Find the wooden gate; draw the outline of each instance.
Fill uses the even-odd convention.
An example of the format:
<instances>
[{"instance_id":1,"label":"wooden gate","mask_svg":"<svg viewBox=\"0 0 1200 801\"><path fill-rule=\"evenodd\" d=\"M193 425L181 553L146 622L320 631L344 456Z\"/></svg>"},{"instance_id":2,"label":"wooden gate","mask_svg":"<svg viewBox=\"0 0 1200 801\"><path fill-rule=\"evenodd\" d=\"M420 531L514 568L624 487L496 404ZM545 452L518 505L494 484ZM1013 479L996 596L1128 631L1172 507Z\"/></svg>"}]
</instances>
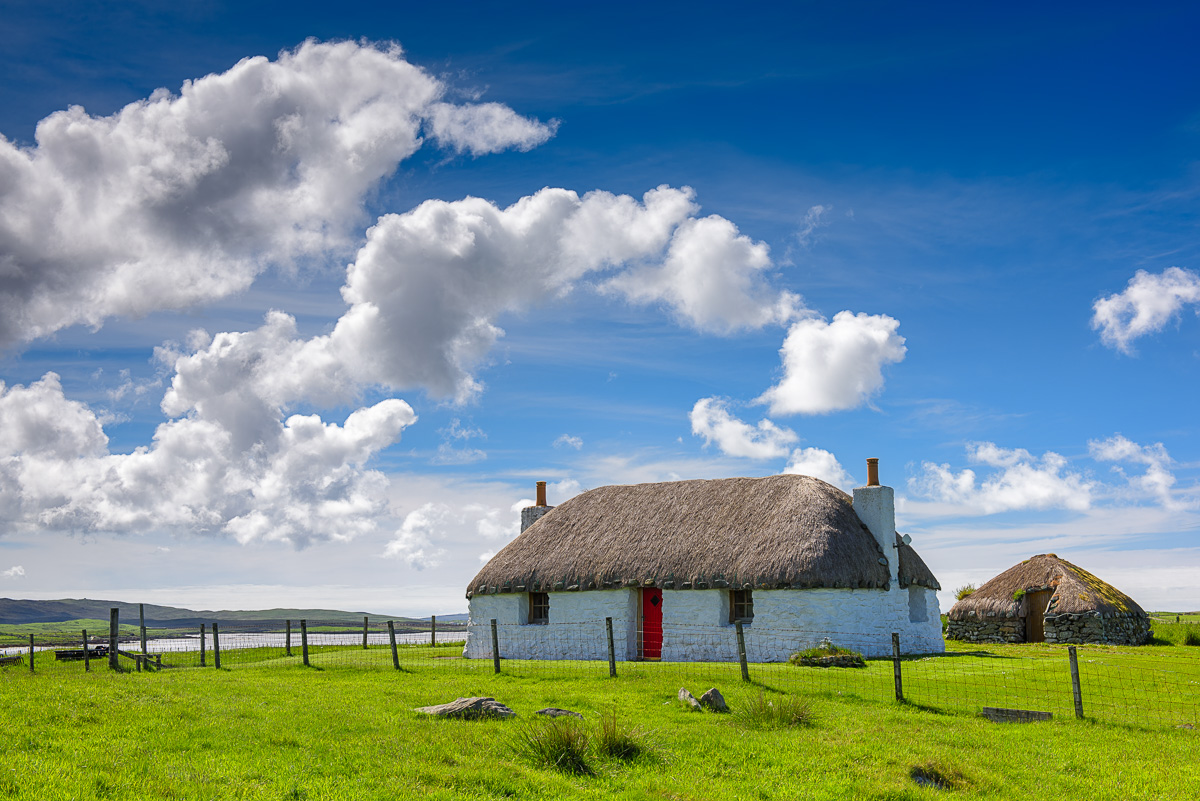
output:
<instances>
[{"instance_id":1,"label":"wooden gate","mask_svg":"<svg viewBox=\"0 0 1200 801\"><path fill-rule=\"evenodd\" d=\"M640 615L641 621L639 643L639 654L642 659L649 660L659 660L661 656L663 638L662 625L662 590L655 588L646 588L641 590L640 605Z\"/></svg>"},{"instance_id":2,"label":"wooden gate","mask_svg":"<svg viewBox=\"0 0 1200 801\"><path fill-rule=\"evenodd\" d=\"M1027 605L1026 630L1026 642L1044 642L1044 616L1050 600L1053 594L1052 590L1026 592L1025 598Z\"/></svg>"}]
</instances>

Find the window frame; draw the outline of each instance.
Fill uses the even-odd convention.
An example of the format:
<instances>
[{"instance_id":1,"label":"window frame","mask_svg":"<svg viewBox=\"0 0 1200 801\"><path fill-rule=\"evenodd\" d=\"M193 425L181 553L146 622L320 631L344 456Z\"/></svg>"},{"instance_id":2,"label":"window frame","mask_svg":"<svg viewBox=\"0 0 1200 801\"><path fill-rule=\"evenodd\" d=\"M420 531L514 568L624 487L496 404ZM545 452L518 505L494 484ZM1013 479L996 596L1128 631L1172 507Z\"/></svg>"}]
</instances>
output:
<instances>
[{"instance_id":1,"label":"window frame","mask_svg":"<svg viewBox=\"0 0 1200 801\"><path fill-rule=\"evenodd\" d=\"M528 593L528 613L527 624L534 625L548 625L550 613L549 592L534 592L532 591ZM543 613L539 616L539 612Z\"/></svg>"},{"instance_id":2,"label":"window frame","mask_svg":"<svg viewBox=\"0 0 1200 801\"><path fill-rule=\"evenodd\" d=\"M754 603L751 589L730 589L729 594L729 621L731 625L740 621L745 625L752 624L754 617ZM738 612L744 613L739 616Z\"/></svg>"}]
</instances>

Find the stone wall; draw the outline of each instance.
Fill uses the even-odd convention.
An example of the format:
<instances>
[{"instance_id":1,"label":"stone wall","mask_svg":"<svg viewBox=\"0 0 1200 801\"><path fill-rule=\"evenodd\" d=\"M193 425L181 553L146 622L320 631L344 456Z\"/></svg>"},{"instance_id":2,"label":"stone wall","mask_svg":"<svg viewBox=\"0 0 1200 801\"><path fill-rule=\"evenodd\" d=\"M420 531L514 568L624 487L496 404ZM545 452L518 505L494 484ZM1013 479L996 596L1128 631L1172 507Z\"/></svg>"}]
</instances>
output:
<instances>
[{"instance_id":1,"label":"stone wall","mask_svg":"<svg viewBox=\"0 0 1200 801\"><path fill-rule=\"evenodd\" d=\"M1025 619L1021 617L1010 617L996 616L978 617L972 616L965 620L948 620L946 638L977 643L1013 643L1025 641Z\"/></svg>"},{"instance_id":2,"label":"stone wall","mask_svg":"<svg viewBox=\"0 0 1200 801\"><path fill-rule=\"evenodd\" d=\"M1148 618L1138 615L1102 616L1095 612L1080 614L1046 615L1044 626L1046 642L1071 644L1096 643L1119 645L1142 645L1150 638L1150 624Z\"/></svg>"},{"instance_id":3,"label":"stone wall","mask_svg":"<svg viewBox=\"0 0 1200 801\"><path fill-rule=\"evenodd\" d=\"M1092 643L1123 645L1140 645L1145 643L1150 635L1149 619L1135 614L1104 617L1095 612L1079 614L1045 615L1044 620L1044 636L1047 643L1077 644ZM948 620L947 639L986 643L1016 643L1025 642L1026 621L1024 617L974 617L964 620Z\"/></svg>"},{"instance_id":4,"label":"stone wall","mask_svg":"<svg viewBox=\"0 0 1200 801\"><path fill-rule=\"evenodd\" d=\"M862 589L754 590L755 617L744 629L749 662L786 661L792 652L818 646L824 638L870 657L891 655L891 632L899 632L903 654L944 652L936 592L918 587L902 589L894 585L892 590ZM508 658L553 659L608 659L604 619L612 616L617 659L630 661L638 656L637 588L550 593L550 623L528 625L528 595L523 592L472 596L465 658L491 658L490 619L498 620L501 656ZM729 621L728 590L663 590L663 661L737 661L736 629Z\"/></svg>"}]
</instances>

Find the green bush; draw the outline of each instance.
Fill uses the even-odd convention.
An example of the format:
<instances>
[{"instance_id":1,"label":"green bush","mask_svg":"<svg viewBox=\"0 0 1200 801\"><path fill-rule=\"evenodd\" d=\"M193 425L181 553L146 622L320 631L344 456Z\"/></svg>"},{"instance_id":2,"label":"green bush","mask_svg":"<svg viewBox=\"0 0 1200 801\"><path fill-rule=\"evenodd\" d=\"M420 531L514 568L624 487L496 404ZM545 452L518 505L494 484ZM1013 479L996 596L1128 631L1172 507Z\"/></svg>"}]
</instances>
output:
<instances>
[{"instance_id":1,"label":"green bush","mask_svg":"<svg viewBox=\"0 0 1200 801\"><path fill-rule=\"evenodd\" d=\"M1200 646L1200 632L1193 630L1188 630L1184 637L1183 644L1187 646Z\"/></svg>"},{"instance_id":2,"label":"green bush","mask_svg":"<svg viewBox=\"0 0 1200 801\"><path fill-rule=\"evenodd\" d=\"M1013 592L1012 599L1019 602L1027 592L1023 589L1019 589Z\"/></svg>"},{"instance_id":3,"label":"green bush","mask_svg":"<svg viewBox=\"0 0 1200 801\"><path fill-rule=\"evenodd\" d=\"M808 701L802 697L785 695L767 701L761 691L755 700L735 708L732 719L742 727L752 729L780 729L812 724L813 717Z\"/></svg>"}]
</instances>

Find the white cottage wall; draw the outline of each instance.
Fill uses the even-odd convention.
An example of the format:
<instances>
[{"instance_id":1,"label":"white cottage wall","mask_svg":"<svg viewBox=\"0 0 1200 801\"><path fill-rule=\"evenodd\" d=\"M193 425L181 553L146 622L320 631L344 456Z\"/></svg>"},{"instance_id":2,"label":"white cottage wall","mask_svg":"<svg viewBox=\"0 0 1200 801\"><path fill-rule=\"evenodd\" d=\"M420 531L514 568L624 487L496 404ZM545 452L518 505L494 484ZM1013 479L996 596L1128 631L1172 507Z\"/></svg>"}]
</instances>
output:
<instances>
[{"instance_id":1,"label":"white cottage wall","mask_svg":"<svg viewBox=\"0 0 1200 801\"><path fill-rule=\"evenodd\" d=\"M749 662L785 661L795 651L817 646L824 638L872 657L891 655L891 632L899 632L903 654L944 652L938 603L935 591L921 587L900 588L893 583L891 590L861 589L755 590L754 594L755 618L744 629ZM491 658L490 618L499 621L502 657L537 659L608 659L603 619L612 616L618 660L637 658L637 589L550 593L550 624L528 624L527 594L484 595L471 598L467 643L463 655L468 658ZM737 661L735 626L729 623L728 590L664 590L663 595L663 661Z\"/></svg>"},{"instance_id":2,"label":"white cottage wall","mask_svg":"<svg viewBox=\"0 0 1200 801\"><path fill-rule=\"evenodd\" d=\"M549 624L528 624L528 594L524 593L473 596L470 601L467 640L463 654L465 658L492 658L490 619L497 619L501 658L540 659L608 659L605 618L612 617L617 657L623 660L637 658L636 628L637 596L632 588L606 591L549 593Z\"/></svg>"}]
</instances>

